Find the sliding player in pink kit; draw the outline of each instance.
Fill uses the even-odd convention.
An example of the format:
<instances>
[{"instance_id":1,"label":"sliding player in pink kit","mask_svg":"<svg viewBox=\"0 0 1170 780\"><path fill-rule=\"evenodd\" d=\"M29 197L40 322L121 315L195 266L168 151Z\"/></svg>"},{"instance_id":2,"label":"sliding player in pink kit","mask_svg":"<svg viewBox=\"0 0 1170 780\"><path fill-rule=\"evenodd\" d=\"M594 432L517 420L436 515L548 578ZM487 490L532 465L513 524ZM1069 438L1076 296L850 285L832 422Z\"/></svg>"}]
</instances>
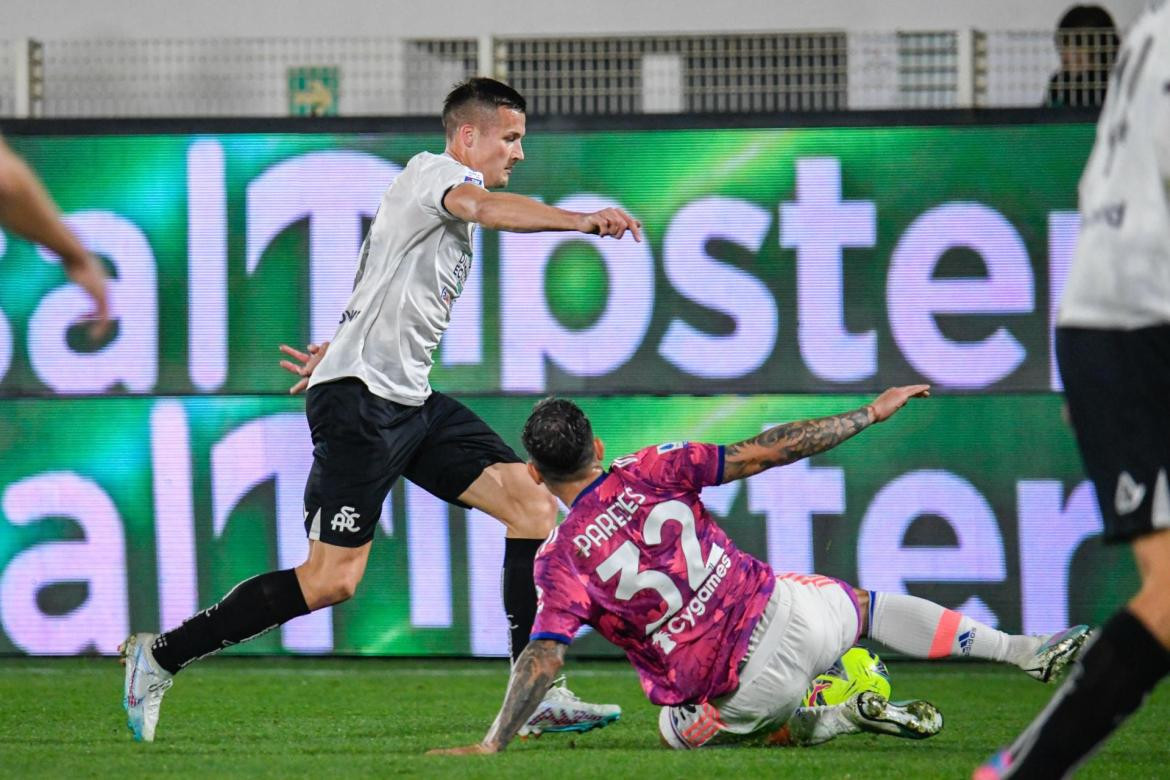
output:
<instances>
[{"instance_id":1,"label":"sliding player in pink kit","mask_svg":"<svg viewBox=\"0 0 1170 780\"><path fill-rule=\"evenodd\" d=\"M603 447L582 411L570 401L550 398L537 404L522 432L531 474L571 508L567 518L540 549L534 569L540 604L529 644L515 663L504 705L482 743L440 752L460 754L491 753L503 749L537 708L579 627L588 624L627 653L651 702L662 705L658 726L664 743L681 750L764 734L771 743L809 745L846 733L870 731L912 738L925 738L940 731L943 717L928 701L893 703L870 691L837 706L800 707L811 678L825 670L864 633L907 655L928 658L964 655L1013 663L1038 680L1052 680L1075 656L1088 634L1084 625L1045 637L1011 636L921 598L899 594L871 593L821 575L775 574L769 566L738 549L699 500L701 488L743 478L828 450L873 424L889 418L912 397L929 395L926 384L891 388L865 407L844 414L775 426L750 439L727 446L687 443L661 444L615 460L608 472L602 469Z\"/></svg>"}]
</instances>

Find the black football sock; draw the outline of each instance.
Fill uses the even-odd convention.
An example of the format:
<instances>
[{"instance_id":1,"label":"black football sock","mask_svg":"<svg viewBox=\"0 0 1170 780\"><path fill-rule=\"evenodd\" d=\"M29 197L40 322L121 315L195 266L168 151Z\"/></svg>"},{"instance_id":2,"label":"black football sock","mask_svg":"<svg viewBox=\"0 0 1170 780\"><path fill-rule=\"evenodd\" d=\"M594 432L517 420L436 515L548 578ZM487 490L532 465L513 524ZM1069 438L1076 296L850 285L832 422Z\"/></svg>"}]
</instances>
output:
<instances>
[{"instance_id":1,"label":"black football sock","mask_svg":"<svg viewBox=\"0 0 1170 780\"><path fill-rule=\"evenodd\" d=\"M533 572L535 554L544 540L506 538L502 579L503 602L510 628L510 653L513 663L528 643L536 613L537 601Z\"/></svg>"},{"instance_id":2,"label":"black football sock","mask_svg":"<svg viewBox=\"0 0 1170 780\"><path fill-rule=\"evenodd\" d=\"M1160 679L1170 672L1170 654L1132 613L1122 609L1110 619L1086 648L1049 704L1012 746L1012 763L1007 777L1030 778L1062 778L1092 753L1102 741L1138 708Z\"/></svg>"},{"instance_id":3,"label":"black football sock","mask_svg":"<svg viewBox=\"0 0 1170 780\"><path fill-rule=\"evenodd\" d=\"M227 647L256 637L294 618L309 612L294 569L287 569L262 574L239 583L219 602L193 616L174 629L158 636L151 647L156 662L173 675L191 662Z\"/></svg>"}]
</instances>

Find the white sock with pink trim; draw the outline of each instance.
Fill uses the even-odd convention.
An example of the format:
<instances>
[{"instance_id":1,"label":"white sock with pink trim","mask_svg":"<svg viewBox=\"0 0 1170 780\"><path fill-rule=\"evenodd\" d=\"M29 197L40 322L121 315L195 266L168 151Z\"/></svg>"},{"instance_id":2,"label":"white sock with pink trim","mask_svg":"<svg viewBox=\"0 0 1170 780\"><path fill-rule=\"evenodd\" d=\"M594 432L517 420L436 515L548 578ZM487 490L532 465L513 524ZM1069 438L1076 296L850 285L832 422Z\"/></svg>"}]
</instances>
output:
<instances>
[{"instance_id":1,"label":"white sock with pink trim","mask_svg":"<svg viewBox=\"0 0 1170 780\"><path fill-rule=\"evenodd\" d=\"M871 592L869 636L898 651L914 657L935 659L951 656L966 656L1020 664L1038 649L1044 638L1018 635L1010 635L927 600L907 595Z\"/></svg>"}]
</instances>

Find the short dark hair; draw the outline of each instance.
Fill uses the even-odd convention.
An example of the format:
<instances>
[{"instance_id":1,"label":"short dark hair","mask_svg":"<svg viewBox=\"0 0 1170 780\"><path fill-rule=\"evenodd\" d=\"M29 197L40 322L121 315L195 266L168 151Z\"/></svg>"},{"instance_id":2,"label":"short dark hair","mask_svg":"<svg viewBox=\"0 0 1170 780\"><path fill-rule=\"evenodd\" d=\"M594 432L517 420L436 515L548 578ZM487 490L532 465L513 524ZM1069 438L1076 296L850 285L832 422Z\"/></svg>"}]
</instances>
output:
<instances>
[{"instance_id":1,"label":"short dark hair","mask_svg":"<svg viewBox=\"0 0 1170 780\"><path fill-rule=\"evenodd\" d=\"M470 119L468 109L488 109L493 111L500 107L510 108L526 114L526 100L521 94L508 85L494 79L483 77L473 77L457 84L448 94L444 102L442 114L443 125L448 135Z\"/></svg>"},{"instance_id":2,"label":"short dark hair","mask_svg":"<svg viewBox=\"0 0 1170 780\"><path fill-rule=\"evenodd\" d=\"M570 400L558 398L546 398L536 404L523 428L522 441L535 467L545 479L555 482L564 482L577 476L593 463L595 455L593 448L594 436L590 422L581 409Z\"/></svg>"},{"instance_id":3,"label":"short dark hair","mask_svg":"<svg viewBox=\"0 0 1170 780\"><path fill-rule=\"evenodd\" d=\"M1115 25L1111 15L1102 7L1098 5L1074 5L1061 18L1058 24L1058 30L1087 29L1114 29Z\"/></svg>"},{"instance_id":4,"label":"short dark hair","mask_svg":"<svg viewBox=\"0 0 1170 780\"><path fill-rule=\"evenodd\" d=\"M1092 64L1102 69L1100 76L1102 84L1108 76L1107 71L1112 67L1120 42L1114 22L1108 11L1098 5L1077 5L1070 8L1062 17L1054 34L1055 42L1058 50L1087 48L1091 57Z\"/></svg>"}]
</instances>

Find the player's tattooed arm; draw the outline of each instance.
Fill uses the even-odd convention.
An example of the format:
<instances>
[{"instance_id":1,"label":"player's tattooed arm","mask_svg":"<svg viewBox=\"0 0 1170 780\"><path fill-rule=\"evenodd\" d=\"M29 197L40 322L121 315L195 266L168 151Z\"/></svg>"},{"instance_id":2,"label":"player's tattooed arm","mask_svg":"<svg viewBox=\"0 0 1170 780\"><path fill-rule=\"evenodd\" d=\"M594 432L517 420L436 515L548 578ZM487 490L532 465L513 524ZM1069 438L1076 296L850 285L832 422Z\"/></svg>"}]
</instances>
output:
<instances>
[{"instance_id":1,"label":"player's tattooed arm","mask_svg":"<svg viewBox=\"0 0 1170 780\"><path fill-rule=\"evenodd\" d=\"M532 640L525 648L514 664L504 702L498 715L481 743L463 747L428 751L432 754L459 755L493 753L503 750L536 710L563 665L566 645L552 640Z\"/></svg>"},{"instance_id":2,"label":"player's tattooed arm","mask_svg":"<svg viewBox=\"0 0 1170 780\"><path fill-rule=\"evenodd\" d=\"M862 408L830 417L792 422L773 427L752 438L725 446L723 480L727 482L748 477L773 467L784 465L827 450L848 439L874 422L872 407L868 405Z\"/></svg>"},{"instance_id":3,"label":"player's tattooed arm","mask_svg":"<svg viewBox=\"0 0 1170 780\"><path fill-rule=\"evenodd\" d=\"M504 702L498 716L484 739L484 745L495 751L502 750L534 713L564 663L566 645L552 640L531 640L515 663Z\"/></svg>"},{"instance_id":4,"label":"player's tattooed arm","mask_svg":"<svg viewBox=\"0 0 1170 780\"><path fill-rule=\"evenodd\" d=\"M787 423L770 428L755 437L725 446L723 480L727 482L748 477L774 467L788 464L833 448L873 424L889 418L912 397L925 397L929 395L929 385L913 385L888 389L872 402L859 409L828 417Z\"/></svg>"}]
</instances>

